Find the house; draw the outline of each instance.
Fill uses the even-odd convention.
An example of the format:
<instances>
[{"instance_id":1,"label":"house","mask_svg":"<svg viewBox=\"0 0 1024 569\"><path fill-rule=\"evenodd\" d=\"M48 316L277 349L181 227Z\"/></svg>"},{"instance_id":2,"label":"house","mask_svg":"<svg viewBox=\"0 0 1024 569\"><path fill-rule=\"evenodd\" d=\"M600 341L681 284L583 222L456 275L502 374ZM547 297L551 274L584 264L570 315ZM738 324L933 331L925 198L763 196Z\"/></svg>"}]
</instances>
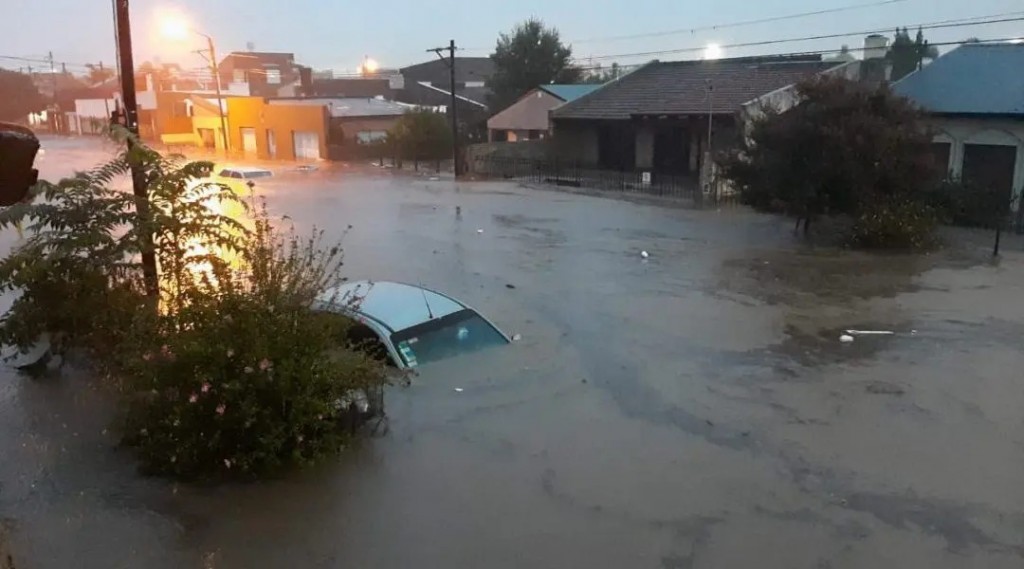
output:
<instances>
[{"instance_id":1,"label":"house","mask_svg":"<svg viewBox=\"0 0 1024 569\"><path fill-rule=\"evenodd\" d=\"M267 102L271 106L304 106L324 108L329 120L327 143L333 146L356 144L366 144L385 139L388 133L411 106L377 98L300 98L296 99L272 99Z\"/></svg>"},{"instance_id":2,"label":"house","mask_svg":"<svg viewBox=\"0 0 1024 569\"><path fill-rule=\"evenodd\" d=\"M172 146L195 146L223 153L226 141L232 155L248 159L271 160L318 160L327 157L329 118L327 106L323 104L308 104L304 100L280 101L268 100L262 97L238 96L224 96L219 99L212 93L192 92L156 92L156 109L154 113L154 127L163 143Z\"/></svg>"},{"instance_id":3,"label":"house","mask_svg":"<svg viewBox=\"0 0 1024 569\"><path fill-rule=\"evenodd\" d=\"M587 84L572 85L566 84L541 85L525 94L509 107L490 118L487 123L489 141L504 141L513 142L523 140L542 139L547 137L551 130L549 113L555 108L565 103L573 101L598 89L601 85Z\"/></svg>"},{"instance_id":4,"label":"house","mask_svg":"<svg viewBox=\"0 0 1024 569\"><path fill-rule=\"evenodd\" d=\"M553 149L559 157L590 167L670 174L697 175L703 168L709 145L713 151L726 150L738 140L740 111L746 103L843 64L823 61L818 56L798 57L774 56L715 60L664 62L654 61L592 92L554 109L551 114L554 131Z\"/></svg>"},{"instance_id":5,"label":"house","mask_svg":"<svg viewBox=\"0 0 1024 569\"><path fill-rule=\"evenodd\" d=\"M947 167L952 177L967 180L1004 190L1010 195L1020 196L1024 190L1024 44L968 44L956 48L922 69L912 73L893 86L893 91L910 99L928 113L930 125L935 132L933 147L938 161Z\"/></svg>"},{"instance_id":6,"label":"house","mask_svg":"<svg viewBox=\"0 0 1024 569\"><path fill-rule=\"evenodd\" d=\"M235 84L243 83L248 85L248 94L252 96L268 97L287 96L294 96L301 79L300 71L302 67L296 64L294 54L288 53L256 52L231 52L219 63L219 72L222 86L226 87Z\"/></svg>"},{"instance_id":7,"label":"house","mask_svg":"<svg viewBox=\"0 0 1024 569\"><path fill-rule=\"evenodd\" d=\"M268 100L261 97L234 97L225 99L227 107L227 117L231 147L235 153L251 159L276 160L318 160L327 158L328 132L331 116L327 105L306 102L307 100Z\"/></svg>"},{"instance_id":8,"label":"house","mask_svg":"<svg viewBox=\"0 0 1024 569\"><path fill-rule=\"evenodd\" d=\"M491 93L489 82L495 71L493 61L487 57L455 57L455 94L461 135L472 141L483 141L486 136L486 121L489 114L488 103ZM438 58L425 62L399 69L404 84L402 89L394 95L396 101L429 108L448 113L451 105L451 73L447 62Z\"/></svg>"}]
</instances>

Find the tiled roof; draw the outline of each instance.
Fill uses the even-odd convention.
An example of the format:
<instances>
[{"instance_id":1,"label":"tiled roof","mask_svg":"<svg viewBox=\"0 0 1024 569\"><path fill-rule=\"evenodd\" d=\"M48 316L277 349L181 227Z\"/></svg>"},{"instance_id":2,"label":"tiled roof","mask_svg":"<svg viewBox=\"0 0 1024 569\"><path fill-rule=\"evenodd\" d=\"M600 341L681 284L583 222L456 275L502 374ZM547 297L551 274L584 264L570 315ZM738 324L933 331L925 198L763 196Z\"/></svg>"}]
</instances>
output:
<instances>
[{"instance_id":1,"label":"tiled roof","mask_svg":"<svg viewBox=\"0 0 1024 569\"><path fill-rule=\"evenodd\" d=\"M544 90L565 102L571 102L600 88L603 85L597 84L551 84L549 85L541 85L540 88Z\"/></svg>"},{"instance_id":2,"label":"tiled roof","mask_svg":"<svg viewBox=\"0 0 1024 569\"><path fill-rule=\"evenodd\" d=\"M679 115L717 113L732 113L738 111L743 104L765 94L798 82L841 63L803 58L745 58L741 59L705 61L653 62L589 94L562 106L552 112L554 119L627 119L635 115ZM708 85L713 86L713 98L708 100Z\"/></svg>"},{"instance_id":3,"label":"tiled roof","mask_svg":"<svg viewBox=\"0 0 1024 569\"><path fill-rule=\"evenodd\" d=\"M894 86L893 91L911 99L927 111L943 114L979 114L1024 115L1024 44L965 44L939 58L921 70L909 75Z\"/></svg>"}]
</instances>

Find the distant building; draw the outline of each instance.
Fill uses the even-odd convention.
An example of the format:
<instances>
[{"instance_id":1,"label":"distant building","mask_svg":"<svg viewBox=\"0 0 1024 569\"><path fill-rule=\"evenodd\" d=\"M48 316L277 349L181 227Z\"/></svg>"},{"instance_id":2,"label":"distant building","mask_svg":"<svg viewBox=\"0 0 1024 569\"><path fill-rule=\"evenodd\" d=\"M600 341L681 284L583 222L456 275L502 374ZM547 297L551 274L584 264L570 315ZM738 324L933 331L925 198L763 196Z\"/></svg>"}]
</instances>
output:
<instances>
[{"instance_id":1,"label":"distant building","mask_svg":"<svg viewBox=\"0 0 1024 569\"><path fill-rule=\"evenodd\" d=\"M488 120L488 140L498 142L504 141L512 142L547 138L551 130L550 111L566 103L574 101L599 89L602 85L588 84L557 84L539 86L522 96L517 101Z\"/></svg>"},{"instance_id":2,"label":"distant building","mask_svg":"<svg viewBox=\"0 0 1024 569\"><path fill-rule=\"evenodd\" d=\"M301 81L301 66L296 64L294 54L288 53L253 52L231 52L218 64L222 87L237 84L247 84L249 95L265 97L292 96L297 95L296 90Z\"/></svg>"}]
</instances>

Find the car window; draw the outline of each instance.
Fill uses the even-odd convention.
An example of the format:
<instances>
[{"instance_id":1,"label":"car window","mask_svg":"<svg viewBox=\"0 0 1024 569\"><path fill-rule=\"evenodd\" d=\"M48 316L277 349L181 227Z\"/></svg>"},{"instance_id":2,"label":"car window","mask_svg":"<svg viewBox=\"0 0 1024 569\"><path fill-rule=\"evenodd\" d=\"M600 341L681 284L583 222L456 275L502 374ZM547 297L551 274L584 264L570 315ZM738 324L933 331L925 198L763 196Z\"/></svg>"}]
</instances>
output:
<instances>
[{"instance_id":1,"label":"car window","mask_svg":"<svg viewBox=\"0 0 1024 569\"><path fill-rule=\"evenodd\" d=\"M218 173L218 176L223 177L232 177L233 175L233 171L228 169L224 169Z\"/></svg>"},{"instance_id":2,"label":"car window","mask_svg":"<svg viewBox=\"0 0 1024 569\"><path fill-rule=\"evenodd\" d=\"M467 309L394 333L391 338L400 355L409 367L414 367L491 347L508 343L507 339L490 324L474 311Z\"/></svg>"},{"instance_id":3,"label":"car window","mask_svg":"<svg viewBox=\"0 0 1024 569\"><path fill-rule=\"evenodd\" d=\"M260 170L258 171L250 171L244 173L244 177L248 179L259 178L272 177L272 172L264 170Z\"/></svg>"}]
</instances>

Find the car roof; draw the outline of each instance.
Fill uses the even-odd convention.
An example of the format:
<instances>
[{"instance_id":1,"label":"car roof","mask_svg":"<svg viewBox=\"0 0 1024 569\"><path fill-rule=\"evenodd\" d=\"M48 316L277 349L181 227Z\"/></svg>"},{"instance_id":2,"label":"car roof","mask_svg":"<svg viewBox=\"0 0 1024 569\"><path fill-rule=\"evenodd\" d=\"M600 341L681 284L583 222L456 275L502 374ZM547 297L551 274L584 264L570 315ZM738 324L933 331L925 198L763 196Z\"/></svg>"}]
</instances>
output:
<instances>
[{"instance_id":1,"label":"car roof","mask_svg":"<svg viewBox=\"0 0 1024 569\"><path fill-rule=\"evenodd\" d=\"M400 283L383 281L358 281L345 284L327 291L317 299L322 302L344 307L356 314L370 318L396 332L467 309L465 305L443 294L418 286Z\"/></svg>"},{"instance_id":2,"label":"car roof","mask_svg":"<svg viewBox=\"0 0 1024 569\"><path fill-rule=\"evenodd\" d=\"M257 173L268 172L272 173L272 171L266 168L254 167L248 167L244 166L240 167L236 166L224 166L217 169L220 171L233 171L241 173Z\"/></svg>"}]
</instances>

